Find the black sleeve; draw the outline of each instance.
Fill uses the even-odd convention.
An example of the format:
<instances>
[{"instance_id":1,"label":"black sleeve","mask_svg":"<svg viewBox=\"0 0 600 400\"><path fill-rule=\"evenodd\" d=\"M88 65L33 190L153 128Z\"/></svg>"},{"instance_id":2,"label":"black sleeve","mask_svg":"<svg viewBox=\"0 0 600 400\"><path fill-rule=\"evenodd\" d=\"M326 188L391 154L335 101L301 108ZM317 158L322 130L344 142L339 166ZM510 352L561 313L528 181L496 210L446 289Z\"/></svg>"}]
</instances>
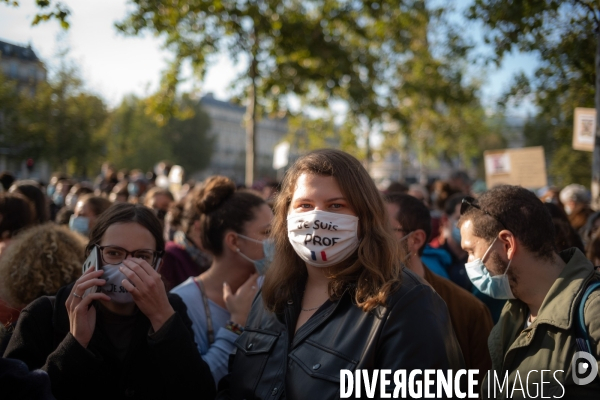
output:
<instances>
[{"instance_id":1,"label":"black sleeve","mask_svg":"<svg viewBox=\"0 0 600 400\"><path fill-rule=\"evenodd\" d=\"M187 309L180 297L174 294L169 294L169 300L176 314L163 325L160 330L153 335L148 337L149 346L155 357L161 360L159 364L160 374L166 382L173 382L170 391L171 398L183 399L200 396L200 398L213 399L216 393L215 383L208 365L202 359L193 338L192 323L187 314Z\"/></svg>"},{"instance_id":2,"label":"black sleeve","mask_svg":"<svg viewBox=\"0 0 600 400\"><path fill-rule=\"evenodd\" d=\"M86 387L94 384L94 378L101 370L101 360L82 346L77 341L71 334L67 333L63 340L54 349L54 341L56 337L52 323L53 307L47 297L42 297L32 303L22 311L15 330L8 345L4 357L18 359L26 363L30 370L41 369L47 372L50 378L52 391L57 398L72 398L73 393L78 391L78 387ZM72 384L77 381L77 385Z\"/></svg>"},{"instance_id":3,"label":"black sleeve","mask_svg":"<svg viewBox=\"0 0 600 400\"><path fill-rule=\"evenodd\" d=\"M440 297L429 286L420 285L411 289L392 305L387 315L384 327L381 334L376 364L378 369L403 370L411 371L416 369L447 370L456 371L465 367L461 350L452 327L446 305Z\"/></svg>"},{"instance_id":4,"label":"black sleeve","mask_svg":"<svg viewBox=\"0 0 600 400\"><path fill-rule=\"evenodd\" d=\"M18 359L26 363L30 370L42 368L46 361L46 357L53 351L52 346L53 331L52 322L52 318L53 310L52 305L47 298L41 297L22 310L18 319L16 326L4 353L4 357Z\"/></svg>"}]
</instances>

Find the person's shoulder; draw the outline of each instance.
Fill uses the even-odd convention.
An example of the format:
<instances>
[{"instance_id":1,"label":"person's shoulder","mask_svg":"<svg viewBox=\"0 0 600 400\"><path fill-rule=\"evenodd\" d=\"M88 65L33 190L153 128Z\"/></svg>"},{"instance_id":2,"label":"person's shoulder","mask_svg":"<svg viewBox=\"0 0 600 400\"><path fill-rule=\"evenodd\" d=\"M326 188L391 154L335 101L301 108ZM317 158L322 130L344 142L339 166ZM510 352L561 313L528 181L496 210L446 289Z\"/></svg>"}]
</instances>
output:
<instances>
[{"instance_id":1,"label":"person's shoulder","mask_svg":"<svg viewBox=\"0 0 600 400\"><path fill-rule=\"evenodd\" d=\"M55 296L42 296L38 298L33 301L22 310L22 313L46 313L44 312L54 313L55 308L55 304L64 304L68 298L71 292L72 288L75 283L71 283L71 284L61 287L57 292Z\"/></svg>"},{"instance_id":2,"label":"person's shoulder","mask_svg":"<svg viewBox=\"0 0 600 400\"><path fill-rule=\"evenodd\" d=\"M446 298L452 299L454 301L461 304L461 306L470 309L484 309L486 306L471 293L449 280L431 273L428 277L428 281L437 293L447 302Z\"/></svg>"},{"instance_id":3,"label":"person's shoulder","mask_svg":"<svg viewBox=\"0 0 600 400\"><path fill-rule=\"evenodd\" d=\"M413 272L407 268L402 268L401 282L390 295L387 302L387 307L392 308L397 306L402 303L414 302L415 298L421 297L425 298L432 297L432 298L439 297L430 285Z\"/></svg>"},{"instance_id":4,"label":"person's shoulder","mask_svg":"<svg viewBox=\"0 0 600 400\"><path fill-rule=\"evenodd\" d=\"M190 276L184 281L172 289L171 289L170 293L181 295L191 291L192 291L193 288L196 292L198 289L194 281L194 277Z\"/></svg>"},{"instance_id":5,"label":"person's shoulder","mask_svg":"<svg viewBox=\"0 0 600 400\"><path fill-rule=\"evenodd\" d=\"M187 306L185 302L180 295L176 294L178 293L169 292L167 295L169 302L173 308L176 312L187 312L188 307Z\"/></svg>"}]
</instances>

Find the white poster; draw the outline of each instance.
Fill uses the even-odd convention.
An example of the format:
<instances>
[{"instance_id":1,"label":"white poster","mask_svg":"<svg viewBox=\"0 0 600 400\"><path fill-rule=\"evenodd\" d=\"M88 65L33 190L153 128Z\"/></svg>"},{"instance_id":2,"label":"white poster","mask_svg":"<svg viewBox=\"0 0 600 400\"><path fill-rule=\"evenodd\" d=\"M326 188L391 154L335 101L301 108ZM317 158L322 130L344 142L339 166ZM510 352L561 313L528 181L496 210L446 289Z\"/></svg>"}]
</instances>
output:
<instances>
[{"instance_id":1,"label":"white poster","mask_svg":"<svg viewBox=\"0 0 600 400\"><path fill-rule=\"evenodd\" d=\"M572 145L575 150L593 151L595 139L596 123L596 110L592 108L576 108L574 115L574 122L573 141Z\"/></svg>"},{"instance_id":2,"label":"white poster","mask_svg":"<svg viewBox=\"0 0 600 400\"><path fill-rule=\"evenodd\" d=\"M485 155L486 171L488 175L509 174L511 170L511 166L510 157L508 153L496 153Z\"/></svg>"}]
</instances>

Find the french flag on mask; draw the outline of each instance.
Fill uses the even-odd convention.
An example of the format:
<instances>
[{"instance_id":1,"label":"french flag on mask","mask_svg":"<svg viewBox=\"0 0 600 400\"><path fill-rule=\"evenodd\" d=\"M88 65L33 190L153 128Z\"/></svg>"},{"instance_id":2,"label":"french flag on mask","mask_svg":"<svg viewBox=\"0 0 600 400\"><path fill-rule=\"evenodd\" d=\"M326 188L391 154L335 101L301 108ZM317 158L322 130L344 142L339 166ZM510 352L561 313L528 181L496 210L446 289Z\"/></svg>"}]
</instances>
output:
<instances>
[{"instance_id":1,"label":"french flag on mask","mask_svg":"<svg viewBox=\"0 0 600 400\"><path fill-rule=\"evenodd\" d=\"M346 214L316 210L301 212L291 214L287 216L288 236L290 242L298 256L309 265L320 267L325 267L338 264L354 253L359 245L358 233L358 217Z\"/></svg>"},{"instance_id":2,"label":"french flag on mask","mask_svg":"<svg viewBox=\"0 0 600 400\"><path fill-rule=\"evenodd\" d=\"M322 261L326 262L328 261L327 258L326 253L325 251L321 251L319 254L320 259L318 258L316 253L315 251L311 251L311 259L314 261Z\"/></svg>"}]
</instances>

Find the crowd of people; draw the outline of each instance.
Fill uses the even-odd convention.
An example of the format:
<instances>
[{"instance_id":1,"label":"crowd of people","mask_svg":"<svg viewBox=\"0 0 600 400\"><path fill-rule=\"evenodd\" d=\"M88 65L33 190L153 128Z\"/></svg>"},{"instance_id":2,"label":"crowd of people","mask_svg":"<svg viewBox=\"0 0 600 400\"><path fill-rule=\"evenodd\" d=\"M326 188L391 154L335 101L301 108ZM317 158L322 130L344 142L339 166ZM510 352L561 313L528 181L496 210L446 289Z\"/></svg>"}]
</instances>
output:
<instances>
[{"instance_id":1,"label":"crowd of people","mask_svg":"<svg viewBox=\"0 0 600 400\"><path fill-rule=\"evenodd\" d=\"M479 370L482 376L474 390L483 398L513 398L510 387L534 370L551 370L556 378L543 392L558 398L598 398L600 378L580 386L570 364L576 352L584 350L600 361L600 290L592 290L600 275L593 266L600 264L600 213L591 210L589 190L577 184L534 192L507 184L474 194L469 176L460 170L430 185L394 183L379 189L359 161L346 153L325 148L300 157L287 172L282 182L244 189L225 176L212 176L201 182L169 187L169 165L161 162L153 173L117 171L106 163L95 182L76 181L57 174L45 185L33 180L17 180L9 173L0 174L0 356L0 391L11 398L56 399L134 398L145 399L340 398L340 370ZM491 393L491 373L508 381L503 393ZM527 390L541 381L527 379Z\"/></svg>"}]
</instances>

